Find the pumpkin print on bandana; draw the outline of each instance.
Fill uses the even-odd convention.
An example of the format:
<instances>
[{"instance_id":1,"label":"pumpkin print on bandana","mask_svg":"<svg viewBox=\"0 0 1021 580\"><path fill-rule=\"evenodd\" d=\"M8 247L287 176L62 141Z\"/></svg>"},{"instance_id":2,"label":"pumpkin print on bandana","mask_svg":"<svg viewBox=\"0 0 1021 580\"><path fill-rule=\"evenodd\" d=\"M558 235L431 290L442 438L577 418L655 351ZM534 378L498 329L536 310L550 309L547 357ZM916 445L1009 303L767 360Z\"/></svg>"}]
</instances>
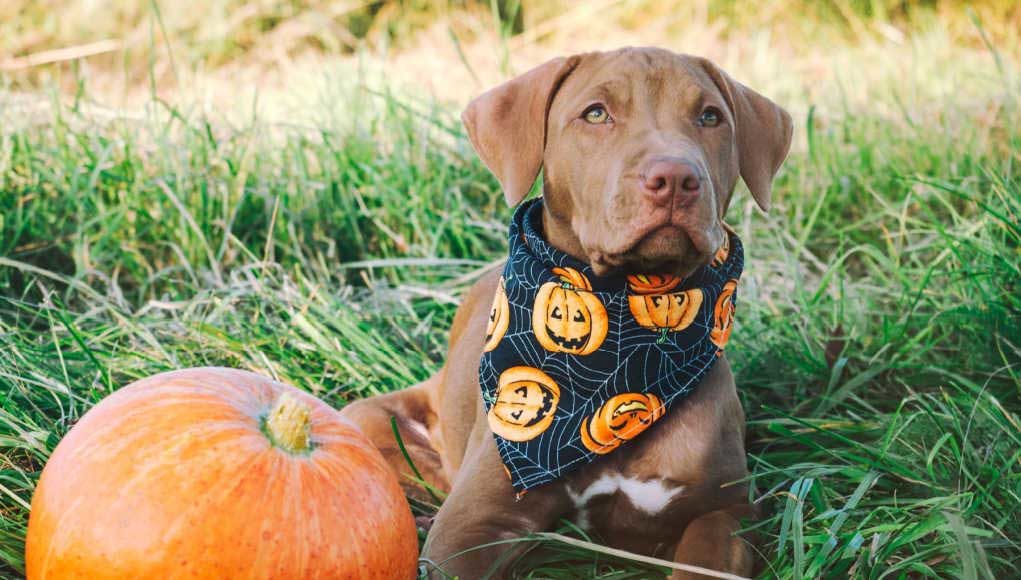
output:
<instances>
[{"instance_id":1,"label":"pumpkin print on bandana","mask_svg":"<svg viewBox=\"0 0 1021 580\"><path fill-rule=\"evenodd\" d=\"M502 339L509 325L510 310L506 294L504 288L504 279L501 277L494 299L486 331L486 342L484 346L484 351L488 352L494 349Z\"/></svg>"},{"instance_id":2,"label":"pumpkin print on bandana","mask_svg":"<svg viewBox=\"0 0 1021 580\"><path fill-rule=\"evenodd\" d=\"M682 277L671 275L660 275L639 274L626 276L631 291L637 294L648 295L657 295L669 292L678 286L682 281Z\"/></svg>"},{"instance_id":3,"label":"pumpkin print on bandana","mask_svg":"<svg viewBox=\"0 0 1021 580\"><path fill-rule=\"evenodd\" d=\"M632 439L642 432L663 415L662 403L656 395L649 393L624 393L613 397L600 406L592 416L583 420L580 433L582 443L589 450L598 454L605 454L617 448L621 443Z\"/></svg>"},{"instance_id":4,"label":"pumpkin print on bandana","mask_svg":"<svg viewBox=\"0 0 1021 580\"><path fill-rule=\"evenodd\" d=\"M583 355L587 355L599 348L606 336L608 323L607 313L599 298L594 295L589 280L582 274L573 268L553 268L552 273L559 277L559 281L547 282L540 287L533 309L533 329L539 342L546 350Z\"/></svg>"},{"instance_id":5,"label":"pumpkin print on bandana","mask_svg":"<svg viewBox=\"0 0 1021 580\"><path fill-rule=\"evenodd\" d=\"M538 369L522 366L509 368L501 374L496 393L496 398L489 410L487 417L491 430L504 439L518 442L531 440L547 429L551 423L560 397L559 387L547 374Z\"/></svg>"},{"instance_id":6,"label":"pumpkin print on bandana","mask_svg":"<svg viewBox=\"0 0 1021 580\"><path fill-rule=\"evenodd\" d=\"M728 233L725 237L721 247L717 250L711 263L712 267L717 268L721 267L726 261L729 255L730 247L730 233L729 228L726 228Z\"/></svg>"},{"instance_id":7,"label":"pumpkin print on bandana","mask_svg":"<svg viewBox=\"0 0 1021 580\"><path fill-rule=\"evenodd\" d=\"M740 239L728 230L729 242L715 254L716 261L682 278L665 274L595 276L590 266L552 247L542 238L542 198L520 204L509 227L510 253L494 300L479 369L479 382L488 422L515 492L521 493L554 480L625 445L655 428L659 419L690 395L718 358L721 347L710 337L725 338L731 327L736 285L744 265Z\"/></svg>"},{"instance_id":8,"label":"pumpkin print on bandana","mask_svg":"<svg viewBox=\"0 0 1021 580\"><path fill-rule=\"evenodd\" d=\"M643 275L627 277L629 290L633 293L628 297L629 308L637 323L641 326L661 333L660 342L666 341L666 332L683 330L693 322L703 301L702 291L698 288L670 293L663 293L676 287L682 281L677 277L671 277L675 281L671 284L648 284L648 280L655 277ZM662 275L655 279L663 279Z\"/></svg>"},{"instance_id":9,"label":"pumpkin print on bandana","mask_svg":"<svg viewBox=\"0 0 1021 580\"><path fill-rule=\"evenodd\" d=\"M733 300L733 295L736 290L738 280L734 279L729 281L724 285L723 290L718 299L714 309L714 325L710 335L711 341L719 347L724 348L729 340L730 335L733 323L735 307Z\"/></svg>"}]
</instances>

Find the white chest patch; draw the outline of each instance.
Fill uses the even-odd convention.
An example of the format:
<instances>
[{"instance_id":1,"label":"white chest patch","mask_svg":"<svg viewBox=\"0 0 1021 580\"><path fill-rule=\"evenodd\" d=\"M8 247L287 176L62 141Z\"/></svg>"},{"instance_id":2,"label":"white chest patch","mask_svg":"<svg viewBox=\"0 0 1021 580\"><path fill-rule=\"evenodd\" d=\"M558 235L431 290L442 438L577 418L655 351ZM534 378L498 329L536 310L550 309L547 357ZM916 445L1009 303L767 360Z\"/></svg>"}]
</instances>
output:
<instances>
[{"instance_id":1,"label":"white chest patch","mask_svg":"<svg viewBox=\"0 0 1021 580\"><path fill-rule=\"evenodd\" d=\"M683 494L684 486L669 487L660 479L641 480L625 477L619 474L610 473L603 475L586 488L577 492L568 485L567 492L580 516L581 522L585 519L584 509L590 500L596 496L621 492L626 496L632 505L648 514L653 515L661 511L677 496Z\"/></svg>"}]
</instances>

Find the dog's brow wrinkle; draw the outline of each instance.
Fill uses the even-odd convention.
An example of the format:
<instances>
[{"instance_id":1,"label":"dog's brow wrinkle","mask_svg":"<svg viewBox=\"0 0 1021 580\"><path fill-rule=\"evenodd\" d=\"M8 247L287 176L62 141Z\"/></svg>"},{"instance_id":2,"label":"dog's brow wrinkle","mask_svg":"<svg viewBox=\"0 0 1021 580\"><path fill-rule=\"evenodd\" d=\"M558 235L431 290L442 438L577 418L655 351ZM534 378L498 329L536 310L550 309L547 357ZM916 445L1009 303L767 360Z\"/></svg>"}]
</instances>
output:
<instances>
[{"instance_id":1,"label":"dog's brow wrinkle","mask_svg":"<svg viewBox=\"0 0 1021 580\"><path fill-rule=\"evenodd\" d=\"M616 92L626 92L626 88L629 86L628 83L622 83L616 80L608 80L599 83L593 87L592 91L604 97L613 95Z\"/></svg>"}]
</instances>

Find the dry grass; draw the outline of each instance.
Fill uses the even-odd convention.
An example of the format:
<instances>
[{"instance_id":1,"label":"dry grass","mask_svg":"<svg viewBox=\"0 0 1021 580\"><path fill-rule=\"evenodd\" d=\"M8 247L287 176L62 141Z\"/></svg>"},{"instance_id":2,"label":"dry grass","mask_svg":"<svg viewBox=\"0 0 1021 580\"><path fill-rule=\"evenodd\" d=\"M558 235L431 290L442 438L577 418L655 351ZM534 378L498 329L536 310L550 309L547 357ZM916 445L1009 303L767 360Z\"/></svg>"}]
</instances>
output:
<instances>
[{"instance_id":1,"label":"dry grass","mask_svg":"<svg viewBox=\"0 0 1021 580\"><path fill-rule=\"evenodd\" d=\"M930 2L769 0L761 3L744 0L594 0L590 2L524 2L525 32L511 37L488 8L488 2L433 2L381 3L362 2L213 0L206 3L104 0L17 0L0 5L0 22L5 22L7 34L0 35L0 66L16 64L56 49L105 49L100 55L8 71L5 78L13 91L58 86L68 96L85 82L91 99L110 107L138 109L154 95L176 105L199 103L210 111L249 114L256 100L262 119L287 119L339 85L386 80L387 87L458 103L499 81L556 55L628 45L654 45L713 58L741 79L802 112L811 104L865 105L892 83L911 83L920 102L962 91L969 97L983 96L984 83L972 84L972 77L1001 80L989 47L994 45L1006 68L1021 61L1021 5L1010 1L981 2L967 7L952 1Z\"/></svg>"}]
</instances>

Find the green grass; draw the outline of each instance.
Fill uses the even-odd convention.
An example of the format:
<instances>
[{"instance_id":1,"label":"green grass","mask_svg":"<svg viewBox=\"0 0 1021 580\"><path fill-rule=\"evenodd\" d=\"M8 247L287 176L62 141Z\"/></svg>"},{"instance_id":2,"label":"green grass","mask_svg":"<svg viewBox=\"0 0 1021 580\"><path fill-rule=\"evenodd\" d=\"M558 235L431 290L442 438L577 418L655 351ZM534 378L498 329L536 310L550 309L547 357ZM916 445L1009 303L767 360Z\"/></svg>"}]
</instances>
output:
<instances>
[{"instance_id":1,"label":"green grass","mask_svg":"<svg viewBox=\"0 0 1021 580\"><path fill-rule=\"evenodd\" d=\"M138 118L99 118L81 103L57 103L39 116L0 102L0 554L4 575L22 573L24 536L33 484L57 441L90 406L120 386L153 373L195 365L224 365L256 370L311 391L337 407L355 398L400 388L428 376L444 360L446 332L461 293L504 253L507 210L494 180L473 155L452 109L432 102L350 88L342 122L277 125L256 120L239 127L162 103ZM968 89L923 99L879 84L867 87L870 98L819 102L812 94L791 106L798 114L798 143L776 185L774 213L763 217L741 192L728 218L746 240L748 259L735 332L729 350L750 422L749 446L756 496L771 516L756 525L768 577L1011 577L1021 575L1021 196L1021 115L1016 72L961 80ZM514 568L537 577L648 577L649 567L535 536L533 549ZM584 538L566 522L559 531Z\"/></svg>"}]
</instances>

